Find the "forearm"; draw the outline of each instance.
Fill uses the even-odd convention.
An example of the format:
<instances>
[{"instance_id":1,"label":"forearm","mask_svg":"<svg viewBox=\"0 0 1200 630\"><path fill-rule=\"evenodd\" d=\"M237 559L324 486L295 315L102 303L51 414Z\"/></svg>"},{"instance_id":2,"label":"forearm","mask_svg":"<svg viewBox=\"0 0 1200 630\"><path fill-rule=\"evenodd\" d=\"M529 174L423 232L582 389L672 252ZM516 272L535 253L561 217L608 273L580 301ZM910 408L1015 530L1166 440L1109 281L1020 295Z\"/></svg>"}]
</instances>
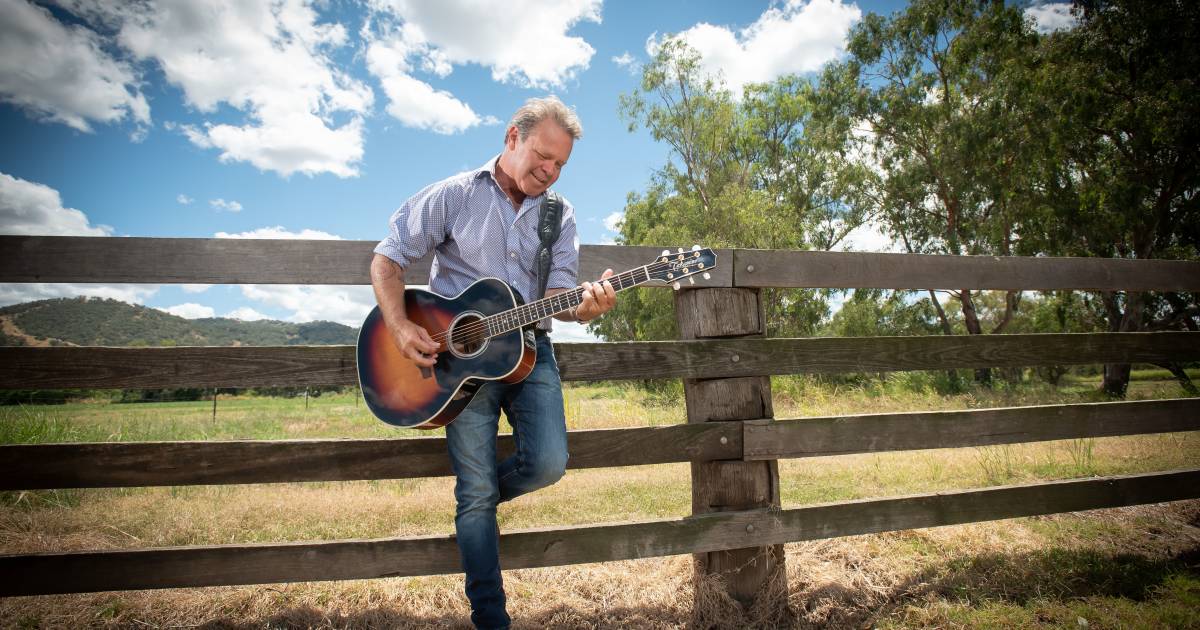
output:
<instances>
[{"instance_id":1,"label":"forearm","mask_svg":"<svg viewBox=\"0 0 1200 630\"><path fill-rule=\"evenodd\" d=\"M406 286L404 280L404 270L394 261L380 254L375 254L370 267L370 274L375 297L385 322L389 328L395 330L398 322L407 320L407 316L404 303L404 294Z\"/></svg>"}]
</instances>

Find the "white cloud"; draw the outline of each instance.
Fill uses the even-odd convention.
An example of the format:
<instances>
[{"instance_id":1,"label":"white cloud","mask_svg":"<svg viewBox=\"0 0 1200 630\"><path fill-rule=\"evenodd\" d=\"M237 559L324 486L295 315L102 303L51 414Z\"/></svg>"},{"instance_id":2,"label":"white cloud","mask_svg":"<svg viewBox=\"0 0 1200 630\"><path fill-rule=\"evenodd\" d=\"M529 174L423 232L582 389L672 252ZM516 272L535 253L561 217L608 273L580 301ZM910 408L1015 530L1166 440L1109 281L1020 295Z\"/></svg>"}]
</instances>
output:
<instances>
[{"instance_id":1,"label":"white cloud","mask_svg":"<svg viewBox=\"0 0 1200 630\"><path fill-rule=\"evenodd\" d=\"M317 230L303 229L299 232L292 232L281 226L259 228L251 231L233 234L224 232L217 232L213 237L220 238L243 239L301 239L324 240L341 240L340 236Z\"/></svg>"},{"instance_id":2,"label":"white cloud","mask_svg":"<svg viewBox=\"0 0 1200 630\"><path fill-rule=\"evenodd\" d=\"M553 324L552 340L556 343L597 343L603 340L589 332L584 324L572 322L563 322L555 320Z\"/></svg>"},{"instance_id":3,"label":"white cloud","mask_svg":"<svg viewBox=\"0 0 1200 630\"><path fill-rule=\"evenodd\" d=\"M587 68L595 49L581 38L567 35L568 31L581 21L601 22L601 0L512 0L502 11L513 19L488 18L480 14L485 10L477 0L445 0L435 3L416 0L382 0L378 3L383 15L403 21L404 25L400 34L408 51L427 67L444 76L449 73L449 66L475 63L491 68L493 80L539 89L561 86Z\"/></svg>"},{"instance_id":4,"label":"white cloud","mask_svg":"<svg viewBox=\"0 0 1200 630\"><path fill-rule=\"evenodd\" d=\"M184 205L189 205L194 202L194 198L191 198L186 195L181 193L177 196L176 200L179 204Z\"/></svg>"},{"instance_id":5,"label":"white cloud","mask_svg":"<svg viewBox=\"0 0 1200 630\"><path fill-rule=\"evenodd\" d=\"M1077 17L1071 14L1071 5L1067 3L1040 2L1025 9L1025 16L1034 22L1034 27L1038 32L1043 34L1055 31L1074 28L1078 23Z\"/></svg>"},{"instance_id":6,"label":"white cloud","mask_svg":"<svg viewBox=\"0 0 1200 630\"><path fill-rule=\"evenodd\" d=\"M319 320L332 321L357 327L376 303L372 288L368 286L324 285L240 285L244 297L268 306L285 310L291 313L285 320L299 323Z\"/></svg>"},{"instance_id":7,"label":"white cloud","mask_svg":"<svg viewBox=\"0 0 1200 630\"><path fill-rule=\"evenodd\" d=\"M190 302L159 309L168 313L187 319L211 318L216 314L213 308Z\"/></svg>"},{"instance_id":8,"label":"white cloud","mask_svg":"<svg viewBox=\"0 0 1200 630\"><path fill-rule=\"evenodd\" d=\"M825 63L843 55L847 32L861 17L862 13L855 4L843 4L841 0L788 0L783 6L769 8L750 26L735 32L726 27L700 23L672 37L681 39L700 54L702 69L713 75L721 74L735 97L740 97L743 87L749 83L767 82L783 75L818 71ZM647 52L653 56L664 40L652 35L647 41Z\"/></svg>"},{"instance_id":9,"label":"white cloud","mask_svg":"<svg viewBox=\"0 0 1200 630\"><path fill-rule=\"evenodd\" d=\"M244 321L256 321L266 319L270 317L249 307L240 307L224 315L224 317Z\"/></svg>"},{"instance_id":10,"label":"white cloud","mask_svg":"<svg viewBox=\"0 0 1200 630\"><path fill-rule=\"evenodd\" d=\"M221 103L245 113L245 122L178 126L196 146L219 149L221 161L247 162L265 171L274 171L285 177L297 172L309 175L331 173L340 177L354 177L363 155L363 118L372 108L373 94L369 86L338 69L329 54L347 44L346 30L341 24L319 21L307 0L279 0L269 3L222 0L200 3L189 0L152 0L142 3L104 3L81 0L73 4L78 14L107 23L117 30L116 41L139 59L156 62L169 82L180 87L188 104L203 113L215 113Z\"/></svg>"},{"instance_id":11,"label":"white cloud","mask_svg":"<svg viewBox=\"0 0 1200 630\"><path fill-rule=\"evenodd\" d=\"M76 209L63 207L61 197L58 191L45 185L16 178L0 172L0 234L41 235L110 236L114 230L108 226L91 224L85 213Z\"/></svg>"},{"instance_id":12,"label":"white cloud","mask_svg":"<svg viewBox=\"0 0 1200 630\"><path fill-rule=\"evenodd\" d=\"M219 211L226 211L236 213L240 212L244 208L238 201L227 201L222 198L217 198L219 199L210 200L210 206Z\"/></svg>"},{"instance_id":13,"label":"white cloud","mask_svg":"<svg viewBox=\"0 0 1200 630\"><path fill-rule=\"evenodd\" d=\"M625 215L624 212L618 211L612 213L605 217L603 222L605 227L608 231L615 232L619 231L621 225L624 220Z\"/></svg>"},{"instance_id":14,"label":"white cloud","mask_svg":"<svg viewBox=\"0 0 1200 630\"><path fill-rule=\"evenodd\" d=\"M159 290L158 285L138 285L130 284L114 285L22 283L20 284L0 284L0 306L47 299L87 296L114 299L133 304L142 304Z\"/></svg>"},{"instance_id":15,"label":"white cloud","mask_svg":"<svg viewBox=\"0 0 1200 630\"><path fill-rule=\"evenodd\" d=\"M600 22L601 0L516 0L505 7L505 12L521 19L480 19L481 6L474 0L451 0L435 3L407 0L378 0L371 22L361 30L368 44L366 58L369 71L378 78L390 101L386 111L407 126L450 135L478 125L493 125L502 122L492 116L481 116L456 96L414 76L419 70L445 79L456 65L477 64L490 68L493 80L541 90L562 86L586 69L595 51L584 39L566 34L579 21Z\"/></svg>"},{"instance_id":16,"label":"white cloud","mask_svg":"<svg viewBox=\"0 0 1200 630\"><path fill-rule=\"evenodd\" d=\"M130 66L105 52L101 38L83 26L64 26L46 9L21 0L0 0L0 94L0 101L11 103L44 120L62 123L84 132L93 131L90 122L113 123L128 117L145 126L150 123L150 110L146 100L136 87L138 79ZM134 132L134 138L145 133L144 129Z\"/></svg>"},{"instance_id":17,"label":"white cloud","mask_svg":"<svg viewBox=\"0 0 1200 630\"><path fill-rule=\"evenodd\" d=\"M212 285L202 284L182 284L178 285L185 293L194 294L204 293L210 289Z\"/></svg>"},{"instance_id":18,"label":"white cloud","mask_svg":"<svg viewBox=\"0 0 1200 630\"><path fill-rule=\"evenodd\" d=\"M408 127L428 130L443 134L455 134L483 123L484 119L474 112L470 106L454 97L451 93L434 88L430 85L407 74L407 65L397 58L390 44L376 42L370 45L367 55L368 69L378 78L389 99L387 112Z\"/></svg>"},{"instance_id":19,"label":"white cloud","mask_svg":"<svg viewBox=\"0 0 1200 630\"><path fill-rule=\"evenodd\" d=\"M621 56L613 56L611 59L613 63L622 68L627 68L633 65L636 59L626 50Z\"/></svg>"}]
</instances>

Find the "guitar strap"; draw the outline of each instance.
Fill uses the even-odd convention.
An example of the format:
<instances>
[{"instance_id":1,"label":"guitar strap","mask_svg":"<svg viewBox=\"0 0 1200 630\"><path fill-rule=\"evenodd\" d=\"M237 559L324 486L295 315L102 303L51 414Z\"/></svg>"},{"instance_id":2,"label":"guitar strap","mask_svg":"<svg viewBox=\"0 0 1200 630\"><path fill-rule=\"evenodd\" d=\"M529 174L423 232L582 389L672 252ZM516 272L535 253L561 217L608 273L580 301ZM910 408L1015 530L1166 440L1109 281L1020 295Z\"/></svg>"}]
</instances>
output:
<instances>
[{"instance_id":1,"label":"guitar strap","mask_svg":"<svg viewBox=\"0 0 1200 630\"><path fill-rule=\"evenodd\" d=\"M538 281L538 288L533 300L541 299L545 294L550 273L553 247L560 234L563 209L562 197L553 191L547 190L540 207L538 230L540 244L536 258Z\"/></svg>"}]
</instances>

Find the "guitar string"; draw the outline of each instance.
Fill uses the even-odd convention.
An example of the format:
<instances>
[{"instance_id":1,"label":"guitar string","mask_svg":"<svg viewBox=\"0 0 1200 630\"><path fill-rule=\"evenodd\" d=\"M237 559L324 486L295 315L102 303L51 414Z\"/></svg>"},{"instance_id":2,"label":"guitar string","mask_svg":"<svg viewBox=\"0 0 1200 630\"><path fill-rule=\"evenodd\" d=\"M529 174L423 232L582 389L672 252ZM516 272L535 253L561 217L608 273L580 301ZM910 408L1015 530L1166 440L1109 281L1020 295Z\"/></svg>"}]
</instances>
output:
<instances>
[{"instance_id":1,"label":"guitar string","mask_svg":"<svg viewBox=\"0 0 1200 630\"><path fill-rule=\"evenodd\" d=\"M512 316L518 320L547 306L553 309L565 298L567 304L572 299L579 299L583 291L582 287L577 287L572 290L550 296L528 304L522 305L499 314L488 316L459 329L453 336L457 339L462 339L464 343L478 343L493 336L514 330L520 326L505 329L490 336L486 334L491 324L496 322L501 316ZM627 289L649 281L649 273L663 270L681 261L674 260L666 262L658 261L603 280L623 284L626 279L634 283L629 286L621 286L617 291ZM451 331L447 330L433 334L431 338L441 346L445 343ZM647 280L640 282L634 280L634 274L644 269L647 273ZM546 318L568 309L564 308L552 313L547 313Z\"/></svg>"},{"instance_id":2,"label":"guitar string","mask_svg":"<svg viewBox=\"0 0 1200 630\"><path fill-rule=\"evenodd\" d=\"M508 316L514 317L514 321L518 320L539 309L548 306L553 309L557 307L556 302L570 303L571 299L580 299L583 291L582 287L575 288L528 304L522 305L501 313L483 318L459 329L454 337L463 339L464 343L472 343L479 342L488 337L486 333L490 323L495 323L499 317ZM617 291L636 286L641 283L634 281L634 274L643 268L637 268L603 280L623 284L625 279L633 283L628 286L620 286ZM450 331L446 330L430 336L437 341L444 342ZM649 272L652 266L657 267L665 263L654 263L644 267L647 271L647 280L642 282L649 281ZM499 334L521 327L517 326L495 333ZM664 265L669 267L669 262Z\"/></svg>"},{"instance_id":3,"label":"guitar string","mask_svg":"<svg viewBox=\"0 0 1200 630\"><path fill-rule=\"evenodd\" d=\"M505 312L484 318L462 328L454 337L463 339L465 343L477 342L521 327L520 325L510 326L491 335L486 334L489 324L497 322L499 318L507 316L513 317L515 322L533 313L540 314L540 309L548 306L552 309L558 308L556 303L565 300L569 305L570 299L579 299L583 291L581 286L571 290L511 309ZM676 260L664 263L659 261L604 279L622 285L626 279L632 283L628 286L618 286L617 291L631 288L650 280L649 274L667 268L680 261ZM647 276L646 280L639 282L634 279L635 274L644 269ZM450 330L437 333L436 338L444 340ZM551 316L556 313L548 313L535 319ZM567 309L560 309L554 312L560 312Z\"/></svg>"}]
</instances>

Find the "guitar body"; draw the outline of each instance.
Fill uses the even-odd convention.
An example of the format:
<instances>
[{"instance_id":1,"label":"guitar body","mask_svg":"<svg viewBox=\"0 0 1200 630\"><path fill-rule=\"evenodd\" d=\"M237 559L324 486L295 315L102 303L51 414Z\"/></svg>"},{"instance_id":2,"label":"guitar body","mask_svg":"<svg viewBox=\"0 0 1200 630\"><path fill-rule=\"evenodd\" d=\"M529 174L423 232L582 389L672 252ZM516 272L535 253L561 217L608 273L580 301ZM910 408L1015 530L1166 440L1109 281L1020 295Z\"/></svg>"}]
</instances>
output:
<instances>
[{"instance_id":1,"label":"guitar body","mask_svg":"<svg viewBox=\"0 0 1200 630\"><path fill-rule=\"evenodd\" d=\"M405 306L408 318L424 328L438 341L437 334L449 331L438 352L436 364L431 368L422 368L403 355L395 344L377 305L369 314L360 330L357 345L357 365L360 384L368 408L384 422L406 428L433 429L447 425L467 406L478 389L487 381L520 382L532 371L536 358L536 348L531 327L505 332L490 338L482 334L481 318L502 313L524 304L520 295L504 282L495 278L484 278L474 283L454 298L446 298L425 290L405 289Z\"/></svg>"}]
</instances>

